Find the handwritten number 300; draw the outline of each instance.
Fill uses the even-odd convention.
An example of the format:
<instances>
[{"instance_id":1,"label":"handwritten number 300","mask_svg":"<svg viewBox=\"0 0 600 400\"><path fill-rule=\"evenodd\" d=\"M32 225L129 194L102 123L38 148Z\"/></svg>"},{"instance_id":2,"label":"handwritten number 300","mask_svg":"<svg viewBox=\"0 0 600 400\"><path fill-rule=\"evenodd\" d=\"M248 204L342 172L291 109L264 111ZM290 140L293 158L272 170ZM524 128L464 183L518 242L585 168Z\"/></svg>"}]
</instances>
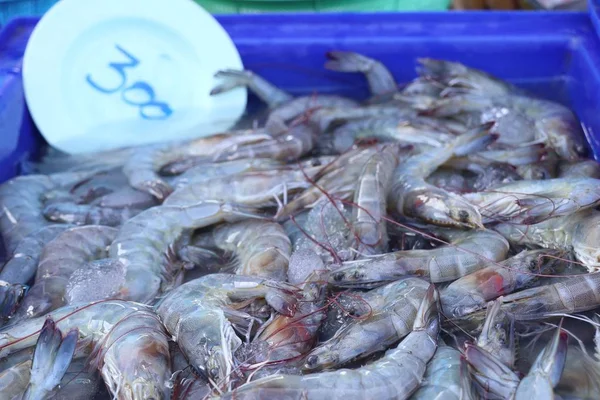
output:
<instances>
[{"instance_id":1,"label":"handwritten number 300","mask_svg":"<svg viewBox=\"0 0 600 400\"><path fill-rule=\"evenodd\" d=\"M129 60L125 62L113 62L109 63L109 67L116 71L120 78L120 84L115 87L110 87L102 86L92 79L90 74L86 75L86 80L92 87L100 92L107 94L111 94L121 91L121 97L124 102L131 105L139 107L140 116L144 119L167 119L173 112L167 103L161 102L155 100L155 92L151 85L143 81L137 81L128 87L123 89L127 82L126 68L134 68L141 63L139 60L121 47L117 45L115 47ZM144 101L140 101L129 97L128 95L135 90L146 94Z\"/></svg>"}]
</instances>

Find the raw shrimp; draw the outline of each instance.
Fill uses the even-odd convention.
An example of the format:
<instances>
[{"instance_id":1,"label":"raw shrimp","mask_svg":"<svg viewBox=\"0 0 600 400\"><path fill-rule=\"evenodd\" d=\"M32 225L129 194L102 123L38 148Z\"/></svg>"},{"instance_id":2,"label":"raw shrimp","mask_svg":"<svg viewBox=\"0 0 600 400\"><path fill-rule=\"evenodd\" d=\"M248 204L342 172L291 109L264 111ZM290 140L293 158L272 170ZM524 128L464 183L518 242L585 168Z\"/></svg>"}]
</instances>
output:
<instances>
[{"instance_id":1,"label":"raw shrimp","mask_svg":"<svg viewBox=\"0 0 600 400\"><path fill-rule=\"evenodd\" d=\"M332 134L333 138L333 148L336 152L343 153L352 147L356 140L361 139L373 138L385 141L393 141L408 145L412 145L426 148L431 147L438 148L443 146L456 137L451 134L442 126L434 126L414 118L410 118L403 116L392 116L388 117L367 118L349 122L334 130Z\"/></svg>"},{"instance_id":2,"label":"raw shrimp","mask_svg":"<svg viewBox=\"0 0 600 400\"><path fill-rule=\"evenodd\" d=\"M484 192L464 194L466 199L478 208L486 223L496 221L509 220L513 223L534 224L549 218L567 215L588 208L594 207L600 203L600 180L589 178L558 178L538 181L524 180L501 185Z\"/></svg>"},{"instance_id":3,"label":"raw shrimp","mask_svg":"<svg viewBox=\"0 0 600 400\"><path fill-rule=\"evenodd\" d=\"M427 366L427 368L422 385L419 389L411 398L411 400L430 400L434 399L443 400L463 400L461 382L461 370L460 372L461 353L457 350L449 346L441 345L437 349L435 354Z\"/></svg>"},{"instance_id":4,"label":"raw shrimp","mask_svg":"<svg viewBox=\"0 0 600 400\"><path fill-rule=\"evenodd\" d=\"M323 191L332 196L343 198L351 198L356 188L356 183L360 175L365 164L378 150L376 145L352 150L342 155L335 161L324 168L315 176L316 184L303 191L280 209L275 217L283 220L304 208L313 207L318 201L326 196Z\"/></svg>"},{"instance_id":5,"label":"raw shrimp","mask_svg":"<svg viewBox=\"0 0 600 400\"><path fill-rule=\"evenodd\" d=\"M492 137L486 134L489 125L458 137L446 146L415 155L399 165L395 172L393 184L389 199L401 215L416 217L437 225L469 228L482 227L481 217L477 209L461 196L443 190L426 183L425 179L440 166L453 156L466 154L475 147L480 147L488 144Z\"/></svg>"},{"instance_id":6,"label":"raw shrimp","mask_svg":"<svg viewBox=\"0 0 600 400\"><path fill-rule=\"evenodd\" d=\"M539 355L526 376L522 379L517 388L514 398L518 400L545 399L550 399L554 398L554 388L558 383L563 371L566 357L568 340L568 335L559 327L551 340Z\"/></svg>"},{"instance_id":7,"label":"raw shrimp","mask_svg":"<svg viewBox=\"0 0 600 400\"><path fill-rule=\"evenodd\" d=\"M387 204L386 200L390 189L392 174L398 162L398 146L391 145L385 147L370 158L365 165L358 181L354 197L354 202L356 206L353 211L353 228L359 242L358 249L358 254L379 254L387 248L388 240L386 228L386 221L382 218L386 215Z\"/></svg>"},{"instance_id":8,"label":"raw shrimp","mask_svg":"<svg viewBox=\"0 0 600 400\"><path fill-rule=\"evenodd\" d=\"M336 332L332 338L314 348L307 357L304 368L307 372L338 367L358 358L362 358L385 349L396 342L409 333L418 308L430 284L423 280L416 278L405 278L360 295L371 309L371 313L354 320Z\"/></svg>"},{"instance_id":9,"label":"raw shrimp","mask_svg":"<svg viewBox=\"0 0 600 400\"><path fill-rule=\"evenodd\" d=\"M207 181L214 178L220 178L241 173L253 171L266 171L275 169L282 165L281 161L274 160L269 158L260 158L256 159L241 159L217 163L206 163L197 165L187 170L180 175L173 178L171 184L176 190L188 185Z\"/></svg>"},{"instance_id":10,"label":"raw shrimp","mask_svg":"<svg viewBox=\"0 0 600 400\"><path fill-rule=\"evenodd\" d=\"M172 190L171 186L162 178L157 173L163 166L171 162L189 157L200 156L208 159L215 154L226 149L246 143L252 143L270 138L270 136L260 132L243 131L238 133L224 133L183 142L151 145L135 149L123 167L123 172L127 177L130 185L135 188L150 193L159 200L163 200Z\"/></svg>"},{"instance_id":11,"label":"raw shrimp","mask_svg":"<svg viewBox=\"0 0 600 400\"><path fill-rule=\"evenodd\" d=\"M166 328L195 369L217 387L229 386L233 367L233 352L243 344L235 334L234 328L248 333L257 319L237 309L257 298L265 298L268 303L279 312L288 316L293 315L296 307L295 289L291 286L255 277L250 277L227 274L212 274L186 283L167 294L157 306L157 310Z\"/></svg>"},{"instance_id":12,"label":"raw shrimp","mask_svg":"<svg viewBox=\"0 0 600 400\"><path fill-rule=\"evenodd\" d=\"M174 206L189 206L204 200L218 200L258 207L269 206L280 203L279 196L287 197L288 193L300 189L305 189L311 185L307 178L312 179L321 169L320 165L302 170L296 170L292 169L285 171L280 170L248 172L217 178L185 186L175 191L164 201L163 205Z\"/></svg>"},{"instance_id":13,"label":"raw shrimp","mask_svg":"<svg viewBox=\"0 0 600 400\"><path fill-rule=\"evenodd\" d=\"M233 255L236 259L236 274L241 275L258 276L280 281L285 281L287 277L287 271L292 249L290 240L285 233L281 225L275 222L252 220L248 220L235 223L219 225L209 232L194 236L193 246L209 249L217 248Z\"/></svg>"},{"instance_id":14,"label":"raw shrimp","mask_svg":"<svg viewBox=\"0 0 600 400\"><path fill-rule=\"evenodd\" d=\"M167 335L157 315L148 307L140 304L118 300L111 300L91 304L63 307L52 312L52 317L56 322L56 326L63 331L78 328L80 340L88 340L95 346L91 358L91 365L99 370L107 386L114 397L119 400L169 400L169 390L166 386L170 376L169 351ZM45 321L45 317L37 317L20 323L0 331L0 356L5 356L34 345Z\"/></svg>"},{"instance_id":15,"label":"raw shrimp","mask_svg":"<svg viewBox=\"0 0 600 400\"><path fill-rule=\"evenodd\" d=\"M329 282L335 286L368 288L409 275L416 275L435 283L451 281L479 270L487 265L490 261L495 262L504 260L509 250L509 243L500 235L488 230L477 230L469 231L451 230L445 231L439 230L435 232L450 240L451 244L430 250L412 250L400 251L370 258L365 260L352 261L343 263L341 268L332 271Z\"/></svg>"},{"instance_id":16,"label":"raw shrimp","mask_svg":"<svg viewBox=\"0 0 600 400\"><path fill-rule=\"evenodd\" d=\"M396 105L384 104L377 104L351 108L335 108L331 109L325 108L313 111L308 117L309 123L316 127L320 133L326 132L331 128L347 121L353 121L363 119L373 120L370 123L379 118L387 119L389 117L393 117L402 120L406 120L409 118L416 118L417 114L415 110L408 108L403 108ZM376 135L378 131L374 130L370 134ZM367 130L364 131L367 136L371 136ZM359 134L362 132L358 129L354 131ZM330 147L326 150L333 150Z\"/></svg>"},{"instance_id":17,"label":"raw shrimp","mask_svg":"<svg viewBox=\"0 0 600 400\"><path fill-rule=\"evenodd\" d=\"M254 93L269 106L271 110L265 124L267 129L272 133L276 135L287 132L286 122L303 115L313 109L326 108L345 108L359 106L356 101L336 95L311 95L294 98L289 94L279 89L274 85L250 71L245 70L241 71L237 70L221 70L214 76L225 79L224 83L220 84L211 91L211 95L216 95L238 87L246 87Z\"/></svg>"},{"instance_id":18,"label":"raw shrimp","mask_svg":"<svg viewBox=\"0 0 600 400\"><path fill-rule=\"evenodd\" d=\"M567 162L560 162L558 166L558 178L589 178L600 179L600 165L597 161L593 160L581 160L583 161Z\"/></svg>"},{"instance_id":19,"label":"raw shrimp","mask_svg":"<svg viewBox=\"0 0 600 400\"><path fill-rule=\"evenodd\" d=\"M502 297L502 310L512 314L517 321L537 320L567 313L570 314L590 310L600 306L600 273L590 273L562 279L556 283L528 289ZM477 320L482 318L482 310L463 317L469 320Z\"/></svg>"},{"instance_id":20,"label":"raw shrimp","mask_svg":"<svg viewBox=\"0 0 600 400\"><path fill-rule=\"evenodd\" d=\"M221 399L268 399L275 398L319 400L358 399L372 398L382 400L407 400L421 385L427 364L436 352L439 328L435 289L431 286L420 305L413 325L407 337L393 349L387 351L382 358L372 363L354 370L344 369L302 376L290 375L274 375L248 383L224 395Z\"/></svg>"},{"instance_id":21,"label":"raw shrimp","mask_svg":"<svg viewBox=\"0 0 600 400\"><path fill-rule=\"evenodd\" d=\"M0 280L11 283L17 283L26 284L34 277L37 269L40 255L44 246L58 235L68 229L73 227L70 225L51 225L33 232L25 237L18 245L0 272Z\"/></svg>"},{"instance_id":22,"label":"raw shrimp","mask_svg":"<svg viewBox=\"0 0 600 400\"><path fill-rule=\"evenodd\" d=\"M291 363L298 362L301 357L311 350L316 338L317 332L325 316L323 305L325 300L327 282L322 276L324 271L314 271L300 286L302 297L298 302L298 306L293 316L278 315L263 325L255 337L254 342L264 341L269 344L263 357L255 358L256 363L265 362L269 364Z\"/></svg>"},{"instance_id":23,"label":"raw shrimp","mask_svg":"<svg viewBox=\"0 0 600 400\"><path fill-rule=\"evenodd\" d=\"M36 175L20 176L3 183L0 187L0 233L3 238L5 249L9 254L13 253L19 242L31 233L49 224L43 215L43 204L42 197L44 193L50 190L70 186L96 174L98 170L81 172L63 173L51 175Z\"/></svg>"},{"instance_id":24,"label":"raw shrimp","mask_svg":"<svg viewBox=\"0 0 600 400\"><path fill-rule=\"evenodd\" d=\"M518 89L483 72L468 68L461 64L428 59L421 59L422 68L421 73L443 83L447 86L442 92L443 98L439 101L434 102L432 114L440 116L450 116L464 111L489 112L496 108L502 111L502 119L507 118L509 124L513 124L514 114L528 118L536 122L520 125L520 127L529 126L535 133L536 140L543 141L557 152L561 158L572 161L578 159L585 150L582 131L575 116L568 108L556 103L523 95ZM513 129L517 133L521 133L523 129ZM485 117L479 122L485 122ZM498 121L497 115L493 118ZM525 136L527 141L530 136Z\"/></svg>"},{"instance_id":25,"label":"raw shrimp","mask_svg":"<svg viewBox=\"0 0 600 400\"><path fill-rule=\"evenodd\" d=\"M368 82L372 96L377 96L397 92L397 86L393 76L386 66L376 60L354 52L340 51L329 51L326 55L329 60L325 64L325 68L335 71L344 72L359 72L364 74Z\"/></svg>"},{"instance_id":26,"label":"raw shrimp","mask_svg":"<svg viewBox=\"0 0 600 400\"><path fill-rule=\"evenodd\" d=\"M116 238L117 230L110 227L89 225L89 226L71 228L64 231L47 244L41 252L34 285L29 290L15 316L15 320L40 316L64 305L67 287L73 273L87 262L106 256L108 245ZM103 278L109 280L109 274Z\"/></svg>"},{"instance_id":27,"label":"raw shrimp","mask_svg":"<svg viewBox=\"0 0 600 400\"><path fill-rule=\"evenodd\" d=\"M128 186L127 186L100 197L89 204L101 207L120 209L124 208L141 209L149 208L158 204L157 200L153 196L146 192L138 190Z\"/></svg>"},{"instance_id":28,"label":"raw shrimp","mask_svg":"<svg viewBox=\"0 0 600 400\"><path fill-rule=\"evenodd\" d=\"M538 274L550 273L560 262L558 258L560 251L544 249L545 250L535 250L523 251L515 256L496 264L492 264L482 269L460 278L443 289L440 294L441 303L445 314L450 317L459 317L485 307L487 301L525 288L533 284L538 278Z\"/></svg>"},{"instance_id":29,"label":"raw shrimp","mask_svg":"<svg viewBox=\"0 0 600 400\"><path fill-rule=\"evenodd\" d=\"M180 273L180 267L172 263L171 257L164 257L169 253L173 253L172 245L185 231L204 227L221 222L234 222L247 218L261 218L253 210L232 204L215 201L204 201L188 207L172 206L159 206L148 209L129 220L122 226L109 248L108 258L91 262L80 268L81 276L75 281L71 278L70 288L67 292L66 297L69 303L86 302L108 298L119 298L146 303L152 301L161 291L161 286L170 284ZM110 272L114 277L110 292L98 291L96 280Z\"/></svg>"},{"instance_id":30,"label":"raw shrimp","mask_svg":"<svg viewBox=\"0 0 600 400\"><path fill-rule=\"evenodd\" d=\"M258 142L238 146L230 147L213 155L210 160L214 162L230 161L240 159L265 158L270 158L287 162L296 160L310 152L313 148L315 143L315 132L313 128L306 124L302 123L292 126L283 133L274 138Z\"/></svg>"},{"instance_id":31,"label":"raw shrimp","mask_svg":"<svg viewBox=\"0 0 600 400\"><path fill-rule=\"evenodd\" d=\"M591 272L597 271L600 267L600 251L598 244L600 237L600 213L593 210L587 210L568 216L555 218L533 225L518 225L510 223L499 224L493 228L508 239L511 243L515 244L557 249L567 252L572 252L576 259L584 265Z\"/></svg>"},{"instance_id":32,"label":"raw shrimp","mask_svg":"<svg viewBox=\"0 0 600 400\"><path fill-rule=\"evenodd\" d=\"M60 223L65 223L77 225L94 225L117 226L121 225L134 216L143 211L143 209L127 208L121 208L117 209L113 208L96 206L86 204L64 203L54 203L44 208L43 213L46 218L50 221Z\"/></svg>"}]
</instances>

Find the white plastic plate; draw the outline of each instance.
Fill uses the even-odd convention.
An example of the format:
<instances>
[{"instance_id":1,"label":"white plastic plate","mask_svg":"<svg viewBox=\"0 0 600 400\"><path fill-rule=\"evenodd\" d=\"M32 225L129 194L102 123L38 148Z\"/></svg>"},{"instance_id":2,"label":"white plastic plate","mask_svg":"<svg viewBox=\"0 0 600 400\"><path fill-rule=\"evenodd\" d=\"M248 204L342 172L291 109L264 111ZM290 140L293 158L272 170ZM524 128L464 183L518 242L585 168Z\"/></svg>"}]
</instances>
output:
<instances>
[{"instance_id":1,"label":"white plastic plate","mask_svg":"<svg viewBox=\"0 0 600 400\"><path fill-rule=\"evenodd\" d=\"M81 153L204 136L230 128L242 114L246 105L246 90L242 88L216 96L210 96L209 92L217 83L214 73L225 68L243 69L242 62L235 46L226 32L211 15L191 0L61 0L44 15L32 33L23 59L23 77L26 100L34 121L44 137L52 146L69 153Z\"/></svg>"}]
</instances>

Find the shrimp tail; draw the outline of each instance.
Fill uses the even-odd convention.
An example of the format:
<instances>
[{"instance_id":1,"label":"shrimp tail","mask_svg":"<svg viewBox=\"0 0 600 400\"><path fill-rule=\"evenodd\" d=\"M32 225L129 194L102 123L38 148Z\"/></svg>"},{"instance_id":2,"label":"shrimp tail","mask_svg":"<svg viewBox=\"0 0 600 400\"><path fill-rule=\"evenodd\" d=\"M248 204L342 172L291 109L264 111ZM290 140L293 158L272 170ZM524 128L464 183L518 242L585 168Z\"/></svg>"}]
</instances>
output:
<instances>
[{"instance_id":1,"label":"shrimp tail","mask_svg":"<svg viewBox=\"0 0 600 400\"><path fill-rule=\"evenodd\" d=\"M557 386L563 371L566 359L568 340L568 333L559 327L554 335L552 339L540 354L529 371L543 371L549 379L553 386Z\"/></svg>"},{"instance_id":2,"label":"shrimp tail","mask_svg":"<svg viewBox=\"0 0 600 400\"><path fill-rule=\"evenodd\" d=\"M341 51L329 51L326 55L329 60L325 64L325 68L331 70L341 72L359 72L365 74L369 84L372 94L377 95L393 92L397 90L397 86L394 78L388 69L381 63L375 60L357 53Z\"/></svg>"},{"instance_id":3,"label":"shrimp tail","mask_svg":"<svg viewBox=\"0 0 600 400\"><path fill-rule=\"evenodd\" d=\"M241 87L246 87L259 97L262 100L267 103L270 108L275 107L289 101L293 98L290 94L276 87L276 86L250 71L242 70L227 69L216 72L215 77L223 79L223 82L212 89L210 95L217 95Z\"/></svg>"},{"instance_id":4,"label":"shrimp tail","mask_svg":"<svg viewBox=\"0 0 600 400\"><path fill-rule=\"evenodd\" d=\"M456 156L463 156L485 149L490 144L498 138L498 134L490 134L490 129L494 126L494 122L488 122L480 125L469 132L461 136L455 143L453 154Z\"/></svg>"},{"instance_id":5,"label":"shrimp tail","mask_svg":"<svg viewBox=\"0 0 600 400\"><path fill-rule=\"evenodd\" d=\"M431 284L428 289L418 309L413 327L413 331L425 330L432 338L437 338L440 323L439 318L438 307L439 296L438 292L433 284Z\"/></svg>"},{"instance_id":6,"label":"shrimp tail","mask_svg":"<svg viewBox=\"0 0 600 400\"><path fill-rule=\"evenodd\" d=\"M0 281L0 319L6 319L12 316L17 309L22 299L27 292L28 286L19 283L13 284L4 281Z\"/></svg>"},{"instance_id":7,"label":"shrimp tail","mask_svg":"<svg viewBox=\"0 0 600 400\"><path fill-rule=\"evenodd\" d=\"M519 377L507 366L487 351L477 346L467 343L465 346L464 355L470 366L471 373L480 387L494 394L508 398L515 392L519 382Z\"/></svg>"},{"instance_id":8,"label":"shrimp tail","mask_svg":"<svg viewBox=\"0 0 600 400\"><path fill-rule=\"evenodd\" d=\"M38 399L45 398L45 395L50 392L60 383L70 364L74 354L79 334L78 329L72 329L63 337L62 333L50 317L45 322L38 339L33 358L30 382L23 399Z\"/></svg>"},{"instance_id":9,"label":"shrimp tail","mask_svg":"<svg viewBox=\"0 0 600 400\"><path fill-rule=\"evenodd\" d=\"M294 315L296 311L299 297L297 288L291 285L281 282L269 281L269 289L265 295L265 299L269 305L279 313L290 317Z\"/></svg>"}]
</instances>

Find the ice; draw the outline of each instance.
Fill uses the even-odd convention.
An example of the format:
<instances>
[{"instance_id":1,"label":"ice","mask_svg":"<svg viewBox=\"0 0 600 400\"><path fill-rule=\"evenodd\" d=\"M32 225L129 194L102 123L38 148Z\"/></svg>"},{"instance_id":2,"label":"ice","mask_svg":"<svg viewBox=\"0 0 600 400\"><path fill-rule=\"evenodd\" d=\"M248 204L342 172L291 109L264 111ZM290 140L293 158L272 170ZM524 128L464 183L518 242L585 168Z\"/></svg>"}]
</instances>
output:
<instances>
[{"instance_id":1,"label":"ice","mask_svg":"<svg viewBox=\"0 0 600 400\"><path fill-rule=\"evenodd\" d=\"M116 260L108 259L93 262L85 265L73 272L67 285L65 297L70 304L79 303L83 303L115 297L125 281L125 267Z\"/></svg>"},{"instance_id":2,"label":"ice","mask_svg":"<svg viewBox=\"0 0 600 400\"><path fill-rule=\"evenodd\" d=\"M313 249L301 249L294 252L290 258L288 270L288 281L292 284L299 284L306 281L308 277L313 271L326 269L325 268L323 261L319 255Z\"/></svg>"}]
</instances>

